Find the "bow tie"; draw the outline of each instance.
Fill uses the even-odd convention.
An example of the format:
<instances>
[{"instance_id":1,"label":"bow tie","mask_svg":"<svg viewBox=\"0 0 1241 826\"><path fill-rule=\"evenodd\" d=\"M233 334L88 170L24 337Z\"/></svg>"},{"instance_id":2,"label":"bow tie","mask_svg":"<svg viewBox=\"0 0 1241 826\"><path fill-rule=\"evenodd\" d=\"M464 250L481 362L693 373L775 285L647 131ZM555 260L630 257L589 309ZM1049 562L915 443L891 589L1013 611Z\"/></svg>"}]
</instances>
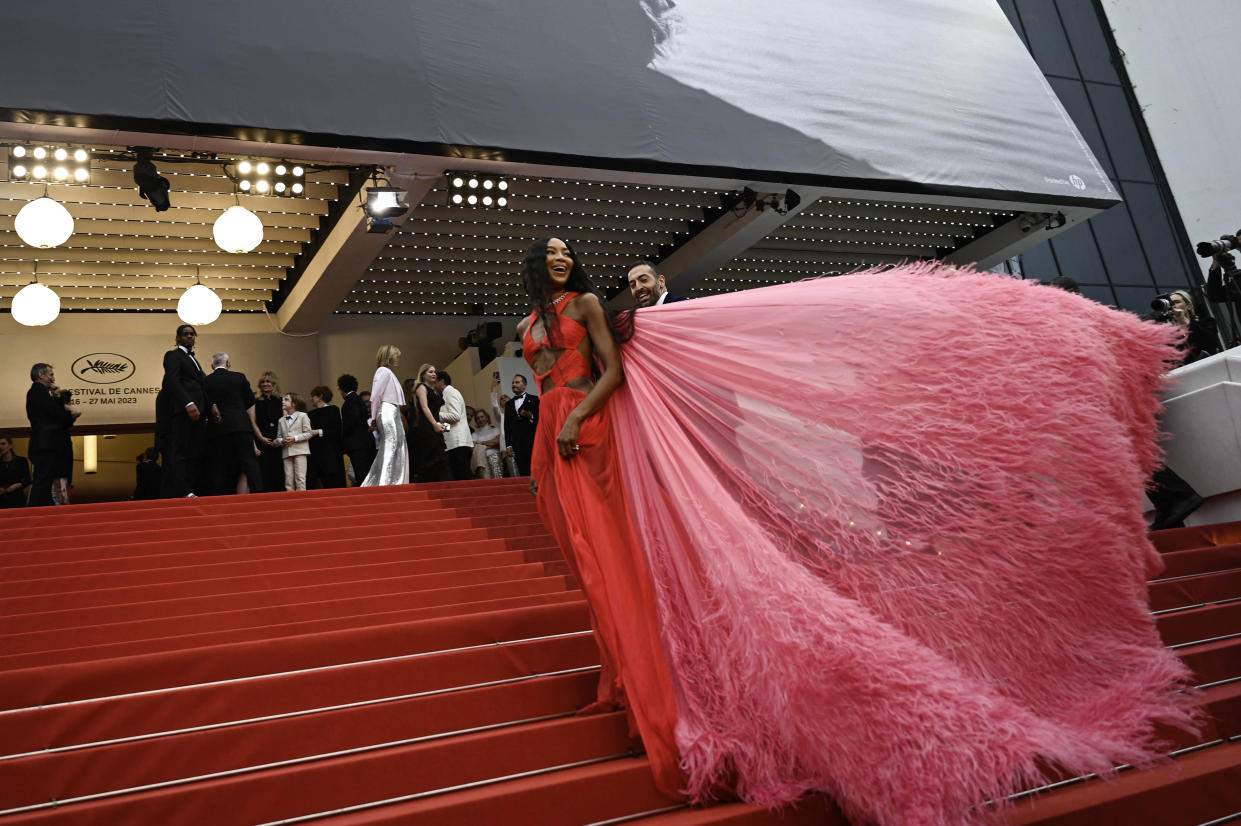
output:
<instances>
[{"instance_id":1,"label":"bow tie","mask_svg":"<svg viewBox=\"0 0 1241 826\"><path fill-rule=\"evenodd\" d=\"M519 394L514 397L514 400L518 400L523 399L526 394L522 393L523 394Z\"/></svg>"}]
</instances>

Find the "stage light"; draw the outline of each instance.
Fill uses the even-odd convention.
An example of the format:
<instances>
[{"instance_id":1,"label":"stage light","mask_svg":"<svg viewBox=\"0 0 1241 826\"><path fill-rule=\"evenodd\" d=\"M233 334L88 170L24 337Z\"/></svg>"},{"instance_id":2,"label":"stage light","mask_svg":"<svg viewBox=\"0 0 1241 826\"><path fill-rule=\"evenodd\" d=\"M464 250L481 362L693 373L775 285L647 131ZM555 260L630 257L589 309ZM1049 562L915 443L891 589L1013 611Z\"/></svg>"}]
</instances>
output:
<instances>
[{"instance_id":1,"label":"stage light","mask_svg":"<svg viewBox=\"0 0 1241 826\"><path fill-rule=\"evenodd\" d=\"M74 224L73 218L66 208L58 202L50 198L42 197L28 203L18 212L14 222L14 228L21 240L30 246L44 249L56 247L62 244L73 234Z\"/></svg>"},{"instance_id":2,"label":"stage light","mask_svg":"<svg viewBox=\"0 0 1241 826\"><path fill-rule=\"evenodd\" d=\"M504 207L508 205L508 199L496 197L495 192L508 192L510 183L501 176L469 173L445 173L445 178L448 190L448 204L460 206L480 206L488 208Z\"/></svg>"},{"instance_id":3,"label":"stage light","mask_svg":"<svg viewBox=\"0 0 1241 826\"><path fill-rule=\"evenodd\" d=\"M47 146L30 147L26 146L12 146L8 148L9 174L11 179L19 179L26 178L40 180L50 179L59 182L75 181L81 183L89 183L90 167L90 155L88 151L80 148ZM31 158L49 160L49 163L29 163ZM58 161L51 165L50 160Z\"/></svg>"},{"instance_id":4,"label":"stage light","mask_svg":"<svg viewBox=\"0 0 1241 826\"><path fill-rule=\"evenodd\" d=\"M213 237L218 246L224 251L237 254L248 253L257 247L263 240L263 226L259 217L249 210L239 205L228 208L213 224Z\"/></svg>"},{"instance_id":5,"label":"stage light","mask_svg":"<svg viewBox=\"0 0 1241 826\"><path fill-rule=\"evenodd\" d=\"M801 198L798 193L791 189L788 189L785 194L783 206L783 210L786 212L795 208L801 204Z\"/></svg>"},{"instance_id":6,"label":"stage light","mask_svg":"<svg viewBox=\"0 0 1241 826\"><path fill-rule=\"evenodd\" d=\"M272 196L289 197L295 195L302 195L305 191L304 179L305 169L299 165L295 166L286 161L277 161L239 160L236 165L238 191Z\"/></svg>"},{"instance_id":7,"label":"stage light","mask_svg":"<svg viewBox=\"0 0 1241 826\"><path fill-rule=\"evenodd\" d=\"M386 186L374 186L365 188L365 202L364 209L368 217L368 232L381 233L390 231L394 226L392 219L406 213L410 207L403 202L407 191L396 187Z\"/></svg>"},{"instance_id":8,"label":"stage light","mask_svg":"<svg viewBox=\"0 0 1241 826\"><path fill-rule=\"evenodd\" d=\"M209 288L200 284L195 284L187 289L178 300L177 315L184 323L196 326L209 324L217 320L222 310L222 302L216 293Z\"/></svg>"},{"instance_id":9,"label":"stage light","mask_svg":"<svg viewBox=\"0 0 1241 826\"><path fill-rule=\"evenodd\" d=\"M167 178L159 175L152 158L155 150L149 147L137 147L133 150L137 159L133 171L134 182L138 187L140 195L149 201L158 213L170 209L170 200L169 196L170 184Z\"/></svg>"},{"instance_id":10,"label":"stage light","mask_svg":"<svg viewBox=\"0 0 1241 826\"><path fill-rule=\"evenodd\" d=\"M45 326L55 320L60 311L60 299L54 291L43 285L36 282L26 286L14 296L11 307L11 314L15 321L25 326Z\"/></svg>"}]
</instances>

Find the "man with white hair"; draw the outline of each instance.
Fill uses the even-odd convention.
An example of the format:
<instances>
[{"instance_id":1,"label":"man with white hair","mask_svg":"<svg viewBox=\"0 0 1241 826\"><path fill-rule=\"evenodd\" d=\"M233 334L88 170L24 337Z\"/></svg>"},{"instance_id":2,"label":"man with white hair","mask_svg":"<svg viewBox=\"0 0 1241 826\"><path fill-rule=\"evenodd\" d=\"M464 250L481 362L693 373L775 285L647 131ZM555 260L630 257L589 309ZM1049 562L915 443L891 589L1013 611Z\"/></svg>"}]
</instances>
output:
<instances>
[{"instance_id":1,"label":"man with white hair","mask_svg":"<svg viewBox=\"0 0 1241 826\"><path fill-rule=\"evenodd\" d=\"M242 373L231 370L231 361L228 353L220 352L212 356L213 372L204 379L208 396L220 413L211 430L210 473L211 493L218 494L261 492L263 488L255 438L262 438L254 414L255 396L246 376Z\"/></svg>"}]
</instances>

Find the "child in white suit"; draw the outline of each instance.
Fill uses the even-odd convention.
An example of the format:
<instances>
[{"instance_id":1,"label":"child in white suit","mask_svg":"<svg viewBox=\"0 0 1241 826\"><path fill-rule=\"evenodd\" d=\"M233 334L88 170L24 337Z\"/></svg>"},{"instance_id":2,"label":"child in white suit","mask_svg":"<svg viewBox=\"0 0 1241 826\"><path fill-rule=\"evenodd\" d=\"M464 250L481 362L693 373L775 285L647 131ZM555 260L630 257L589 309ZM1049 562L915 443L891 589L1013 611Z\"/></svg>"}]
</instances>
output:
<instances>
[{"instance_id":1,"label":"child in white suit","mask_svg":"<svg viewBox=\"0 0 1241 826\"><path fill-rule=\"evenodd\" d=\"M289 393L282 398L282 407L285 414L278 422L278 440L283 447L282 451L286 491L306 490L306 474L308 458L310 451L309 440L314 437L323 435L322 430L311 429L305 402L297 394Z\"/></svg>"}]
</instances>

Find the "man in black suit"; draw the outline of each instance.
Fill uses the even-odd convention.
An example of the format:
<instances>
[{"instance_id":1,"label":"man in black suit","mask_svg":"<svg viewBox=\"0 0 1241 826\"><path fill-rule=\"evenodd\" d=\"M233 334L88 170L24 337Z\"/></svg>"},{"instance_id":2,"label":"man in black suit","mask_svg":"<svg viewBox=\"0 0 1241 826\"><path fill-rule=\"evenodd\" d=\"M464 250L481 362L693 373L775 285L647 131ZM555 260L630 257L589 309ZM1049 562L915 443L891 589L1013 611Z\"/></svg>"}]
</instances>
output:
<instances>
[{"instance_id":1,"label":"man in black suit","mask_svg":"<svg viewBox=\"0 0 1241 826\"><path fill-rule=\"evenodd\" d=\"M539 403L538 396L526 394L527 380L524 375L516 374L512 382L513 396L504 407L504 430L506 449L506 455L514 458L520 475L529 476L531 471L531 459L535 433L538 421Z\"/></svg>"},{"instance_id":2,"label":"man in black suit","mask_svg":"<svg viewBox=\"0 0 1241 826\"><path fill-rule=\"evenodd\" d=\"M12 440L6 436L0 436L0 509L25 507L27 503L26 489L32 483L28 458L14 454Z\"/></svg>"},{"instance_id":3,"label":"man in black suit","mask_svg":"<svg viewBox=\"0 0 1241 826\"><path fill-rule=\"evenodd\" d=\"M684 297L672 295L667 291L665 278L659 271L655 264L649 261L642 261L631 268L627 275L628 285L637 307L649 307L685 300Z\"/></svg>"},{"instance_id":4,"label":"man in black suit","mask_svg":"<svg viewBox=\"0 0 1241 826\"><path fill-rule=\"evenodd\" d=\"M360 485L365 478L376 455L375 441L368 424L370 415L366 404L357 393L358 383L357 378L349 374L343 374L338 379L337 385L343 396L341 408L342 430L342 447L349 459L355 486Z\"/></svg>"},{"instance_id":5,"label":"man in black suit","mask_svg":"<svg viewBox=\"0 0 1241 826\"><path fill-rule=\"evenodd\" d=\"M28 505L33 506L53 505L52 484L56 476L57 459L68 436L68 429L81 412L71 410L52 395L56 388L53 366L45 363L36 363L31 369L32 384L26 396L26 412L31 431L28 453L34 468Z\"/></svg>"},{"instance_id":6,"label":"man in black suit","mask_svg":"<svg viewBox=\"0 0 1241 826\"><path fill-rule=\"evenodd\" d=\"M212 356L213 372L203 380L207 396L219 412L219 421L211 427L212 459L210 463L212 474L212 493L219 494L261 492L263 487L255 445L255 438L259 432L253 413L255 397L247 378L243 373L232 371L228 353L217 353Z\"/></svg>"},{"instance_id":7,"label":"man in black suit","mask_svg":"<svg viewBox=\"0 0 1241 826\"><path fill-rule=\"evenodd\" d=\"M177 346L165 353L163 361L164 372L162 390L165 396L169 419L168 452L168 464L165 468L166 495L173 497L195 496L206 491L203 463L207 440L208 399L205 386L205 375L193 351L197 333L192 325L184 324L177 327L176 338Z\"/></svg>"}]
</instances>

